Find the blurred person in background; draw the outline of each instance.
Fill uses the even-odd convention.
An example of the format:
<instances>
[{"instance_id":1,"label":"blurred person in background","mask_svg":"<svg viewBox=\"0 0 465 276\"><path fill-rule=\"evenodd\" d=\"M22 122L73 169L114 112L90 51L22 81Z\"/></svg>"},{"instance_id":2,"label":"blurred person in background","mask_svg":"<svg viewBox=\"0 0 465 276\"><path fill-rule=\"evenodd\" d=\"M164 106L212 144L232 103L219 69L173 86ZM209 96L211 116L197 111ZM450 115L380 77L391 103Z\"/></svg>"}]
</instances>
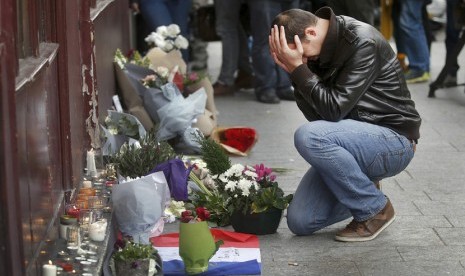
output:
<instances>
[{"instance_id":1,"label":"blurred person in background","mask_svg":"<svg viewBox=\"0 0 465 276\"><path fill-rule=\"evenodd\" d=\"M332 9L336 15L344 15L352 17L358 20L369 24L374 26L375 16L375 10L376 6L374 0L327 0L327 5L332 8Z\"/></svg>"},{"instance_id":2,"label":"blurred person in background","mask_svg":"<svg viewBox=\"0 0 465 276\"><path fill-rule=\"evenodd\" d=\"M289 9L299 7L299 0L248 0L251 22L251 32L253 40L252 53L252 59L253 69L255 76L255 81L254 88L257 101L264 103L273 104L279 103L281 99L286 100L295 100L294 95L294 90L288 75L282 68L275 63L269 51L268 35L271 24L275 16L281 12Z\"/></svg>"},{"instance_id":3,"label":"blurred person in background","mask_svg":"<svg viewBox=\"0 0 465 276\"><path fill-rule=\"evenodd\" d=\"M393 32L398 53L401 61L403 61L402 54L406 55L408 61L408 65L404 73L407 83L416 83L425 82L430 79L430 55L427 36L424 27L423 16L424 6L432 0L403 0L401 1L394 1L392 13L393 27Z\"/></svg>"},{"instance_id":4,"label":"blurred person in background","mask_svg":"<svg viewBox=\"0 0 465 276\"><path fill-rule=\"evenodd\" d=\"M156 30L158 26L167 26L171 24L176 24L180 27L181 33L187 40L189 37L189 15L191 11L192 4L192 0L131 0L131 7L134 12L140 12L148 29L152 32ZM188 64L189 56L188 50L181 50L184 61Z\"/></svg>"},{"instance_id":5,"label":"blurred person in background","mask_svg":"<svg viewBox=\"0 0 465 276\"><path fill-rule=\"evenodd\" d=\"M465 2L460 2L463 0L447 0L446 13L447 13L446 30L446 37L445 41L446 51L446 60L452 61L451 65L448 69L448 73L444 81L445 86L457 86L457 73L460 67L458 63L458 57L454 55L454 50L458 42L461 29L465 27L465 25L459 26L461 25L456 15L462 16L461 24L465 23L465 6ZM462 8L458 7L462 4ZM460 11L464 11L461 14Z\"/></svg>"},{"instance_id":6,"label":"blurred person in background","mask_svg":"<svg viewBox=\"0 0 465 276\"><path fill-rule=\"evenodd\" d=\"M250 51L248 43L249 38L241 21L240 13L244 3L242 0L214 0L216 19L216 31L221 38L222 48L222 61L219 76L213 86L215 95L233 94L236 89L247 89L253 87L253 71L250 56Z\"/></svg>"}]
</instances>

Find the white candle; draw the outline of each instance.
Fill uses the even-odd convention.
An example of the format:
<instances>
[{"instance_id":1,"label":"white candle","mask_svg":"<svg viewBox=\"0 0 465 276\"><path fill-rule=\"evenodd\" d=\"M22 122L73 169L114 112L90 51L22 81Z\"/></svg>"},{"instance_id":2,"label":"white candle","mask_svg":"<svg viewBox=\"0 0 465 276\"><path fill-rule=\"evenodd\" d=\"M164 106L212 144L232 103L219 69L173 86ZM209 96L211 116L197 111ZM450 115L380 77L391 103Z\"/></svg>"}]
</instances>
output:
<instances>
[{"instance_id":1,"label":"white candle","mask_svg":"<svg viewBox=\"0 0 465 276\"><path fill-rule=\"evenodd\" d=\"M82 183L82 187L85 188L91 188L92 186L92 181L88 180L84 180Z\"/></svg>"},{"instance_id":2,"label":"white candle","mask_svg":"<svg viewBox=\"0 0 465 276\"><path fill-rule=\"evenodd\" d=\"M93 149L89 150L91 151L87 151L87 174L90 176L95 176L97 175L97 171L95 161L95 155Z\"/></svg>"},{"instance_id":3,"label":"white candle","mask_svg":"<svg viewBox=\"0 0 465 276\"><path fill-rule=\"evenodd\" d=\"M105 239L105 235L107 224L106 220L101 220L103 221L100 221L90 224L89 231L89 236L91 240L96 241L102 241Z\"/></svg>"},{"instance_id":4,"label":"white candle","mask_svg":"<svg viewBox=\"0 0 465 276\"><path fill-rule=\"evenodd\" d=\"M45 276L56 276L57 274L57 266L52 264L51 260L50 262L49 260L49 264L44 264L42 267L42 275Z\"/></svg>"}]
</instances>

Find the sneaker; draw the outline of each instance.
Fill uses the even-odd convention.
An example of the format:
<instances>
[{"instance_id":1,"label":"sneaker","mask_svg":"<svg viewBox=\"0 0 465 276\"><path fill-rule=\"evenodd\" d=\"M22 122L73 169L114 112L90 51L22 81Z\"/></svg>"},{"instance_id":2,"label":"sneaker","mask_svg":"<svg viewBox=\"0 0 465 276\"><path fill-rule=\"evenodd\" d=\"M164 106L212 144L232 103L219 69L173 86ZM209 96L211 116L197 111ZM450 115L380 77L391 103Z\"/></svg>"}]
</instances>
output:
<instances>
[{"instance_id":1,"label":"sneaker","mask_svg":"<svg viewBox=\"0 0 465 276\"><path fill-rule=\"evenodd\" d=\"M237 89L252 89L254 86L254 78L253 74L247 73L244 71L240 70L239 69L238 74L235 80L235 84L234 84Z\"/></svg>"},{"instance_id":2,"label":"sneaker","mask_svg":"<svg viewBox=\"0 0 465 276\"><path fill-rule=\"evenodd\" d=\"M294 89L292 86L284 89L280 89L276 91L277 96L282 100L295 101Z\"/></svg>"},{"instance_id":3,"label":"sneaker","mask_svg":"<svg viewBox=\"0 0 465 276\"><path fill-rule=\"evenodd\" d=\"M335 239L339 241L350 242L356 242L369 241L375 238L394 221L395 217L395 213L392 205L389 198L385 207L376 215L372 218L365 221L358 222L354 220L347 225L345 229L342 230L336 234Z\"/></svg>"},{"instance_id":4,"label":"sneaker","mask_svg":"<svg viewBox=\"0 0 465 276\"><path fill-rule=\"evenodd\" d=\"M267 89L259 92L256 92L256 97L259 102L271 104L275 104L280 103L280 99L277 95L275 90L271 89Z\"/></svg>"},{"instance_id":5,"label":"sneaker","mask_svg":"<svg viewBox=\"0 0 465 276\"><path fill-rule=\"evenodd\" d=\"M232 95L235 91L234 86L230 85L226 85L219 82L215 82L213 85L214 95L217 96L228 95Z\"/></svg>"},{"instance_id":6,"label":"sneaker","mask_svg":"<svg viewBox=\"0 0 465 276\"><path fill-rule=\"evenodd\" d=\"M423 71L421 71L410 69L408 71L404 73L405 78L407 83L411 84L412 83L419 83L429 81L430 77L430 76L429 72Z\"/></svg>"}]
</instances>

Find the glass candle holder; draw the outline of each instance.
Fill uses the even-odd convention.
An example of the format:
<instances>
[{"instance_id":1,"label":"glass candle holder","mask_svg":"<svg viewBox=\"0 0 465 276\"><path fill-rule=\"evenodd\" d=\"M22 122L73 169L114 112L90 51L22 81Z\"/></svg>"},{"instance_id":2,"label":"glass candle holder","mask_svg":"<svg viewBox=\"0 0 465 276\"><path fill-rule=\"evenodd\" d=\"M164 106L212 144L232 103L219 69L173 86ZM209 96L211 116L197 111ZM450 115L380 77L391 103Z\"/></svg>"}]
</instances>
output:
<instances>
[{"instance_id":1,"label":"glass candle holder","mask_svg":"<svg viewBox=\"0 0 465 276\"><path fill-rule=\"evenodd\" d=\"M76 202L76 206L77 204L78 208L82 210L83 209L87 209L89 208L88 203L88 199L77 199Z\"/></svg>"},{"instance_id":2,"label":"glass candle holder","mask_svg":"<svg viewBox=\"0 0 465 276\"><path fill-rule=\"evenodd\" d=\"M106 230L107 226L107 222L104 218L103 220L97 221L89 225L89 236L92 241L97 241L99 242L104 240L105 238Z\"/></svg>"},{"instance_id":3,"label":"glass candle holder","mask_svg":"<svg viewBox=\"0 0 465 276\"><path fill-rule=\"evenodd\" d=\"M84 194L90 196L94 196L95 194L95 189L93 188L82 188L79 190L79 194Z\"/></svg>"},{"instance_id":4,"label":"glass candle holder","mask_svg":"<svg viewBox=\"0 0 465 276\"><path fill-rule=\"evenodd\" d=\"M104 207L104 199L102 197L98 196L91 196L88 198L89 204L89 208L92 209L103 209Z\"/></svg>"},{"instance_id":5,"label":"glass candle holder","mask_svg":"<svg viewBox=\"0 0 465 276\"><path fill-rule=\"evenodd\" d=\"M67 239L67 229L71 226L76 226L78 222L78 219L70 215L63 215L59 217L61 218L60 219L59 232L60 238L65 239Z\"/></svg>"},{"instance_id":6,"label":"glass candle holder","mask_svg":"<svg viewBox=\"0 0 465 276\"><path fill-rule=\"evenodd\" d=\"M71 226L67 227L66 234L67 246L70 247L78 247L79 245L80 240L79 239L79 227L76 225L69 225Z\"/></svg>"},{"instance_id":7,"label":"glass candle holder","mask_svg":"<svg viewBox=\"0 0 465 276\"><path fill-rule=\"evenodd\" d=\"M80 194L82 193L78 194L76 197L76 200L88 200L88 199L90 196L86 194Z\"/></svg>"},{"instance_id":8,"label":"glass candle holder","mask_svg":"<svg viewBox=\"0 0 465 276\"><path fill-rule=\"evenodd\" d=\"M93 214L91 210L87 209L85 209L80 211L79 223L83 239L86 239L88 236L89 225L91 224L93 220L92 218Z\"/></svg>"}]
</instances>

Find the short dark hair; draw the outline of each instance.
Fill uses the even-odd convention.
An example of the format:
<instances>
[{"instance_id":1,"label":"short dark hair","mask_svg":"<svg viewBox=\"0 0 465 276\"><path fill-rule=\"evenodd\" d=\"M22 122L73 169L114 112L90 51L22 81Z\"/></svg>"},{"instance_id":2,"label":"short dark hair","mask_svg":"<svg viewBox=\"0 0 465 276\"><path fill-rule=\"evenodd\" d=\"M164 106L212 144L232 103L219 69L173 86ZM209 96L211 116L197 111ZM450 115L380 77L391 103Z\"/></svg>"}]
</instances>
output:
<instances>
[{"instance_id":1,"label":"short dark hair","mask_svg":"<svg viewBox=\"0 0 465 276\"><path fill-rule=\"evenodd\" d=\"M294 43L294 36L298 35L301 40L305 38L305 28L312 26L316 26L317 21L318 17L312 13L301 9L291 9L280 13L273 20L271 28L275 25L280 26L284 26L286 37L288 43Z\"/></svg>"}]
</instances>

